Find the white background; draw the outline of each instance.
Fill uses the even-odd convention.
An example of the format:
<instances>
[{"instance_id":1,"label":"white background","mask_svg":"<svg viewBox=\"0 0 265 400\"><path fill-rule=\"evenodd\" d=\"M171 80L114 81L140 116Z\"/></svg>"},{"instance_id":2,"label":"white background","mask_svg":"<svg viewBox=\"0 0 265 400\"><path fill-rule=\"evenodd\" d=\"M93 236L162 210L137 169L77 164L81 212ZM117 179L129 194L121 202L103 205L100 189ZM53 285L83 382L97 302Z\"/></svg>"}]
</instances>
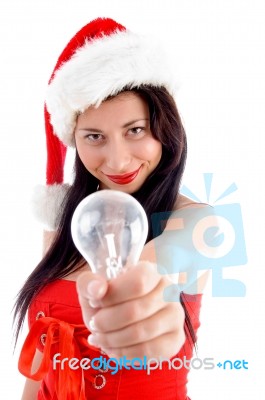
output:
<instances>
[{"instance_id":1,"label":"white background","mask_svg":"<svg viewBox=\"0 0 265 400\"><path fill-rule=\"evenodd\" d=\"M262 359L264 355L264 329L261 322L264 318L263 279L264 220L262 188L264 184L264 166L265 86L265 13L263 0L173 0L136 0L132 1L104 0L56 0L2 0L0 7L1 72L0 93L1 133L0 158L1 188L1 288L0 292L1 310L0 348L1 398L20 399L24 378L17 372L17 357L25 334L25 330L13 355L11 312L16 293L41 256L41 229L32 217L29 204L31 192L35 184L45 182L45 144L43 114L43 101L49 76L62 49L73 34L89 21L99 16L110 16L133 31L154 34L164 41L179 83L177 102L187 131L189 146L189 156L184 182L205 202L203 172L214 172L212 199L216 198L234 181L239 190L225 199L224 203L240 203L242 209L248 256L248 265L230 268L225 271L225 276L242 280L247 286L247 296L243 298L212 298L210 282L203 301L198 357L213 357L216 361L244 359L249 362L249 370L203 370L190 372L189 393L192 400L237 399L264 398L264 371Z\"/></svg>"}]
</instances>

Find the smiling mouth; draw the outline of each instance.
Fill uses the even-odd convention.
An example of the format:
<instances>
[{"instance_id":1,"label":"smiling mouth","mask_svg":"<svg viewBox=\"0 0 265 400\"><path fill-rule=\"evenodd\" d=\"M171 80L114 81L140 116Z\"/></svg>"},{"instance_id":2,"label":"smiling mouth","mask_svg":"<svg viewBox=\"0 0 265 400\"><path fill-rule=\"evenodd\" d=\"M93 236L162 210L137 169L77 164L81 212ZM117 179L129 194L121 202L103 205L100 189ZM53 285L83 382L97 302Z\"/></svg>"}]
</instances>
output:
<instances>
[{"instance_id":1,"label":"smiling mouth","mask_svg":"<svg viewBox=\"0 0 265 400\"><path fill-rule=\"evenodd\" d=\"M132 172L120 175L109 175L105 174L108 178L109 179L113 182L119 184L126 184L130 183L135 179L139 172L141 168L140 166L137 170Z\"/></svg>"}]
</instances>

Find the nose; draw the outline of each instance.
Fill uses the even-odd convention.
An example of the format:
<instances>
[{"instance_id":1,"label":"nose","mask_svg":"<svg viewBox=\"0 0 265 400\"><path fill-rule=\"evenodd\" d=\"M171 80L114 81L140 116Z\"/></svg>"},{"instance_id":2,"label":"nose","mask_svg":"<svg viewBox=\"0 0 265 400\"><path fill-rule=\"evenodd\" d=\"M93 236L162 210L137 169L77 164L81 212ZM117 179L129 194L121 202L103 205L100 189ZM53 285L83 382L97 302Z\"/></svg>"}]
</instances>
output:
<instances>
[{"instance_id":1,"label":"nose","mask_svg":"<svg viewBox=\"0 0 265 400\"><path fill-rule=\"evenodd\" d=\"M128 168L131 163L132 159L132 157L128 143L123 139L119 139L117 140L113 140L109 142L109 146L106 147L105 163L110 172L121 173L128 172Z\"/></svg>"}]
</instances>

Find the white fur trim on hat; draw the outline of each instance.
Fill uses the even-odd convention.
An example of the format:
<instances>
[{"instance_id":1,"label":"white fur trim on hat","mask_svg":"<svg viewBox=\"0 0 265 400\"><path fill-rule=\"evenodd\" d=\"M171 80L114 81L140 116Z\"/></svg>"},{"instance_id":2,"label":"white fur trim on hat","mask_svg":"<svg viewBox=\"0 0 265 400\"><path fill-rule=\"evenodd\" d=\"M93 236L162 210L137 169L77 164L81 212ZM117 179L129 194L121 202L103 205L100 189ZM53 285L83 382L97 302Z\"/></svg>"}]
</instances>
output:
<instances>
[{"instance_id":1,"label":"white fur trim on hat","mask_svg":"<svg viewBox=\"0 0 265 400\"><path fill-rule=\"evenodd\" d=\"M92 105L97 106L110 95L115 95L125 87L136 87L141 85L164 86L174 95L175 84L163 54L162 46L158 46L154 38L139 35L126 31L118 31L114 34L90 41L76 51L72 58L61 66L56 72L48 88L46 103L55 134L59 137L66 146L74 146L73 133L75 127L77 114L84 111L88 107Z\"/></svg>"},{"instance_id":2,"label":"white fur trim on hat","mask_svg":"<svg viewBox=\"0 0 265 400\"><path fill-rule=\"evenodd\" d=\"M59 220L62 213L62 203L70 187L70 184L55 184L46 186L40 185L36 186L32 198L32 209L35 216L38 221L41 222L45 230L50 231L55 231L58 227Z\"/></svg>"}]
</instances>

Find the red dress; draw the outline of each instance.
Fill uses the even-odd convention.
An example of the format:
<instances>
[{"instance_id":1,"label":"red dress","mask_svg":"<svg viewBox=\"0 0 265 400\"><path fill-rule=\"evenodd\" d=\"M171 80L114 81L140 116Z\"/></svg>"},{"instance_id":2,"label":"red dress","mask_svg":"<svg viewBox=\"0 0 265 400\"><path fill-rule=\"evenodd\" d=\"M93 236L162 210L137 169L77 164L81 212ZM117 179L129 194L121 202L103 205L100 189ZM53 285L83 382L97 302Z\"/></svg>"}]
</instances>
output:
<instances>
[{"instance_id":1,"label":"red dress","mask_svg":"<svg viewBox=\"0 0 265 400\"><path fill-rule=\"evenodd\" d=\"M57 280L45 287L34 299L29 309L28 317L30 330L22 349L19 361L19 371L28 378L42 381L37 398L39 400L84 400L88 399L99 400L128 400L133 399L156 400L188 400L186 387L187 383L188 368L180 367L180 360L174 362L175 367L170 366L167 362L160 365L161 368L154 369L148 374L146 368L141 370L121 368L115 373L113 363L108 364L110 368L106 369L107 364L99 364L103 358L108 362L108 357L96 349L88 345L87 339L89 332L83 323L80 306L78 300L75 282L66 280ZM196 333L199 326L199 313L201 302L201 295L190 295L184 294L185 303L190 315L193 327ZM192 358L193 349L187 337L186 342L180 351L173 359L182 359L185 355L187 360ZM43 352L43 359L38 371L31 371L32 363L36 348ZM99 358L93 361L94 369L89 364L91 359ZM70 364L67 360L72 360ZM83 363L81 367L80 359Z\"/></svg>"}]
</instances>

